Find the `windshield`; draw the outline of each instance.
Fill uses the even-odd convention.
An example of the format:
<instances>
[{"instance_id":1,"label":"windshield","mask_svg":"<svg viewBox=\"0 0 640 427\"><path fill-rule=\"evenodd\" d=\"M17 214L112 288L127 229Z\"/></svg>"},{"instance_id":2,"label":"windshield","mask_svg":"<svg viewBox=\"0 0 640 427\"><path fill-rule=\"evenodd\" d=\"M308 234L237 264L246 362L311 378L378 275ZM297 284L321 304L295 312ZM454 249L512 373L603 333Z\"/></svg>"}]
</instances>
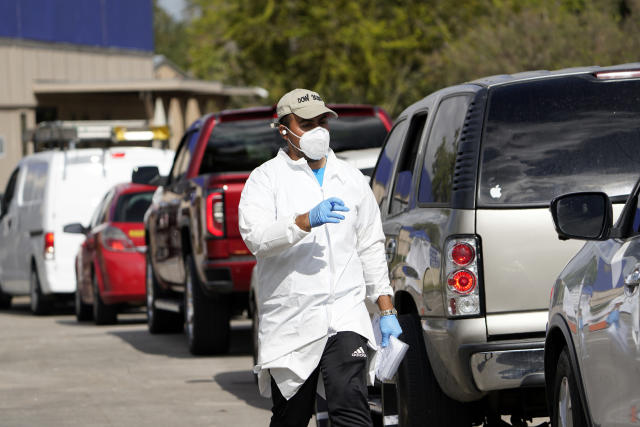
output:
<instances>
[{"instance_id":1,"label":"windshield","mask_svg":"<svg viewBox=\"0 0 640 427\"><path fill-rule=\"evenodd\" d=\"M270 127L273 119L262 119L258 120L244 120L223 122L219 123L213 128L200 168L200 174L224 172L237 172L250 171L275 156L279 148L285 144L283 139L277 134L277 130ZM358 149L380 147L383 142L387 132L381 120L374 116L345 116L329 120L329 125L331 140L330 147L336 152Z\"/></svg>"},{"instance_id":2,"label":"windshield","mask_svg":"<svg viewBox=\"0 0 640 427\"><path fill-rule=\"evenodd\" d=\"M565 193L584 191L603 191L611 196L628 194L637 179L640 166L640 81L597 81L593 76L572 76L493 88L489 100L489 108L482 145L478 201L480 205L496 207L514 205L547 206L554 197Z\"/></svg>"},{"instance_id":3,"label":"windshield","mask_svg":"<svg viewBox=\"0 0 640 427\"><path fill-rule=\"evenodd\" d=\"M153 196L153 192L141 192L139 193L130 193L121 195L118 199L113 218L113 222L143 222L146 211L150 205Z\"/></svg>"}]
</instances>

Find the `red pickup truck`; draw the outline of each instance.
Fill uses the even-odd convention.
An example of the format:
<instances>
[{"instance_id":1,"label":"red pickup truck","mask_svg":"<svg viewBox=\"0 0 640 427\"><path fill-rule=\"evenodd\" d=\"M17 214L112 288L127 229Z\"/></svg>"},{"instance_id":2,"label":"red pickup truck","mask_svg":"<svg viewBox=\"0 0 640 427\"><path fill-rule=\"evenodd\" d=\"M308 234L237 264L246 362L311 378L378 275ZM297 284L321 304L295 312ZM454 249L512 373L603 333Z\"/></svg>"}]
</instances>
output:
<instances>
[{"instance_id":1,"label":"red pickup truck","mask_svg":"<svg viewBox=\"0 0 640 427\"><path fill-rule=\"evenodd\" d=\"M225 111L204 116L191 125L179 144L170 174L155 192L151 205L145 216L145 237L147 245L146 278L146 301L149 332L154 333L176 331L184 327L187 333L190 351L194 354L217 354L229 351L230 316L248 309L250 279L255 260L242 241L238 228L238 204L244 184L252 170L275 155L284 142L270 124L276 116L275 107L259 107L249 109ZM329 105L341 117L331 122L331 145L335 152L349 150L379 147L391 124L387 112L377 107L362 105Z\"/></svg>"}]
</instances>

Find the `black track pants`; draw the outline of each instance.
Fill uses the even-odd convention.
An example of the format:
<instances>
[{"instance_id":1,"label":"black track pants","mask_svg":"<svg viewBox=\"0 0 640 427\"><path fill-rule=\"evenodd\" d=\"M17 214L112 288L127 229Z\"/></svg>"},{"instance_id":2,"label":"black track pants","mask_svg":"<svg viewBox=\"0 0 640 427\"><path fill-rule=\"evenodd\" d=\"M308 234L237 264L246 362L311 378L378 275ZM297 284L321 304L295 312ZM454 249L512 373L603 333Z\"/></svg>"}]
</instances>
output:
<instances>
[{"instance_id":1,"label":"black track pants","mask_svg":"<svg viewBox=\"0 0 640 427\"><path fill-rule=\"evenodd\" d=\"M307 427L313 413L318 379L320 373L324 382L330 421L333 427L349 427L372 426L367 397L366 374L367 357L362 354L367 351L367 340L355 332L341 332L329 338L318 367L305 382L293 397L287 401L283 396L272 378L271 384L273 405L270 427Z\"/></svg>"}]
</instances>

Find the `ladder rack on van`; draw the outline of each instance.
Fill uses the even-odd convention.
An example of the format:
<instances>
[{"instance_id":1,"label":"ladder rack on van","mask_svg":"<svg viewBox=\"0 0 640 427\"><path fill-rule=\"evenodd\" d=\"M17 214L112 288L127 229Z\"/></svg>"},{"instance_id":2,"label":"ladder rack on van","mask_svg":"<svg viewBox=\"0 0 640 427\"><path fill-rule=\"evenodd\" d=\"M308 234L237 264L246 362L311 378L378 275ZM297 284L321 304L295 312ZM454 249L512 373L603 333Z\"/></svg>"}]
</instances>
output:
<instances>
[{"instance_id":1,"label":"ladder rack on van","mask_svg":"<svg viewBox=\"0 0 640 427\"><path fill-rule=\"evenodd\" d=\"M168 126L149 126L145 120L126 120L112 121L56 121L39 123L36 128L28 131L25 140L33 142L34 152L54 149L95 148L102 148L132 146L149 146L158 145L162 148L168 148L170 134Z\"/></svg>"}]
</instances>

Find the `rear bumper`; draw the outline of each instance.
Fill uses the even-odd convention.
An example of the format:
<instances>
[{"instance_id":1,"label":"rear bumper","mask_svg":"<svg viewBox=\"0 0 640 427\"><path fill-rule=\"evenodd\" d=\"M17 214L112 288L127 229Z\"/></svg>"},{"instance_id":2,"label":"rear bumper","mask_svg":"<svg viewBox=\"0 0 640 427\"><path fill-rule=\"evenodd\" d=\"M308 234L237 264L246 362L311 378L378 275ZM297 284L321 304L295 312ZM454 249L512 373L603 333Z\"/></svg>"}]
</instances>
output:
<instances>
[{"instance_id":1,"label":"rear bumper","mask_svg":"<svg viewBox=\"0 0 640 427\"><path fill-rule=\"evenodd\" d=\"M250 287L251 272L256 263L254 256L234 256L226 259L206 259L202 264L204 275L203 285L206 293L211 294L238 292L248 292Z\"/></svg>"},{"instance_id":2,"label":"rear bumper","mask_svg":"<svg viewBox=\"0 0 640 427\"><path fill-rule=\"evenodd\" d=\"M146 290L145 287L145 276L146 262L144 254L137 252L110 252L103 249L102 254L103 263L102 268L103 287L101 295L103 300L106 304L111 304L127 302L134 303L141 303L145 301Z\"/></svg>"},{"instance_id":3,"label":"rear bumper","mask_svg":"<svg viewBox=\"0 0 640 427\"><path fill-rule=\"evenodd\" d=\"M480 391L490 391L528 387L544 387L544 339L537 342L519 343L497 343L492 345L486 344L481 346L465 348L471 353L469 359L474 382Z\"/></svg>"}]
</instances>

